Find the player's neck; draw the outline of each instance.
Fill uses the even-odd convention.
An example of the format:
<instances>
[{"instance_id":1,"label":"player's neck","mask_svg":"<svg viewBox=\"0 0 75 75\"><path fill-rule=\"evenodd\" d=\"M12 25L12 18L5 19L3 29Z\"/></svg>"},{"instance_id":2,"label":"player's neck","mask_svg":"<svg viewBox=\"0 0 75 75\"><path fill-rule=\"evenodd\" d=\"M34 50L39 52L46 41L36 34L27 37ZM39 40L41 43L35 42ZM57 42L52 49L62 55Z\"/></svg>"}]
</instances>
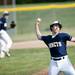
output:
<instances>
[{"instance_id":1,"label":"player's neck","mask_svg":"<svg viewBox=\"0 0 75 75\"><path fill-rule=\"evenodd\" d=\"M52 35L56 35L60 33L60 31L58 32L52 32Z\"/></svg>"},{"instance_id":2,"label":"player's neck","mask_svg":"<svg viewBox=\"0 0 75 75\"><path fill-rule=\"evenodd\" d=\"M54 33L56 32L52 32L52 35L55 35L59 33L59 32Z\"/></svg>"},{"instance_id":3,"label":"player's neck","mask_svg":"<svg viewBox=\"0 0 75 75\"><path fill-rule=\"evenodd\" d=\"M57 33L52 33L52 38L54 38L57 34L58 36L59 32Z\"/></svg>"}]
</instances>

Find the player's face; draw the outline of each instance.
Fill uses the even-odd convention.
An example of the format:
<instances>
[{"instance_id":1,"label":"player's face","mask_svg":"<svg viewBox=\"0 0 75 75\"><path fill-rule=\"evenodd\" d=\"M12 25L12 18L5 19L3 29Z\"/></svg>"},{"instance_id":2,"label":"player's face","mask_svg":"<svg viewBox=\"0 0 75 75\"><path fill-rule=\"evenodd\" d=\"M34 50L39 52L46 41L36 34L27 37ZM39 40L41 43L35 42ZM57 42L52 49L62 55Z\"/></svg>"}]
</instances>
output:
<instances>
[{"instance_id":1,"label":"player's face","mask_svg":"<svg viewBox=\"0 0 75 75\"><path fill-rule=\"evenodd\" d=\"M53 26L52 29L52 31L54 34L59 33L60 29L59 26Z\"/></svg>"}]
</instances>

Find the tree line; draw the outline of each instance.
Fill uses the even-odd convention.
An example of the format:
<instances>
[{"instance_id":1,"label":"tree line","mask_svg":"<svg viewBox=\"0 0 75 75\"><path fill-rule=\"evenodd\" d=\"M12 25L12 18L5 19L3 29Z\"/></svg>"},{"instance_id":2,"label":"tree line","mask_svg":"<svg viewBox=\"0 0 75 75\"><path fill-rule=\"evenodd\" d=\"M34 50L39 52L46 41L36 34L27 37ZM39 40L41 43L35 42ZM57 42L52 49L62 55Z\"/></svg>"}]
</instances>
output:
<instances>
[{"instance_id":1,"label":"tree line","mask_svg":"<svg viewBox=\"0 0 75 75\"><path fill-rule=\"evenodd\" d=\"M16 0L16 3L19 4L32 3L42 3L55 2L64 2L71 1L75 1L75 0Z\"/></svg>"},{"instance_id":2,"label":"tree line","mask_svg":"<svg viewBox=\"0 0 75 75\"><path fill-rule=\"evenodd\" d=\"M15 0L16 2L16 4L25 4L29 3L27 4L32 3L47 3L50 2L48 3L53 2L66 2L71 1L75 1L75 0ZM0 0L0 4L5 4L6 1L6 4L12 4L12 1L14 0Z\"/></svg>"}]
</instances>

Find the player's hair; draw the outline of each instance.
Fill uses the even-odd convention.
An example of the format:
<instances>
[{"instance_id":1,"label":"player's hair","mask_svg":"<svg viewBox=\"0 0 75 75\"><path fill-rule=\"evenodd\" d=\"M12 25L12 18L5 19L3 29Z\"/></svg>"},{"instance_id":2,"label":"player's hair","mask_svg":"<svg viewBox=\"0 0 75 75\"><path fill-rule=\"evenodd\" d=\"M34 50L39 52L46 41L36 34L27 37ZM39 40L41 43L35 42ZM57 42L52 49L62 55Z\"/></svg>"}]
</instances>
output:
<instances>
[{"instance_id":1,"label":"player's hair","mask_svg":"<svg viewBox=\"0 0 75 75\"><path fill-rule=\"evenodd\" d=\"M59 23L55 23L50 25L50 30L52 31L53 26L58 26L60 29L61 31L62 25Z\"/></svg>"}]
</instances>

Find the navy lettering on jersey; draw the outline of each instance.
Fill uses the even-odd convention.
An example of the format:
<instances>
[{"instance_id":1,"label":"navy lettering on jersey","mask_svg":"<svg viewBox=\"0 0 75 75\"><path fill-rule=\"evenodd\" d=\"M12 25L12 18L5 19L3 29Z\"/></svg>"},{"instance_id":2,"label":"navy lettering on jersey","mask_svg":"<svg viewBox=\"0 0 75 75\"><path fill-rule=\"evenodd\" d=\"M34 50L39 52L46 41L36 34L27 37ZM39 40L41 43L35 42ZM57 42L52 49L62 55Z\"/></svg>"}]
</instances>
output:
<instances>
[{"instance_id":1,"label":"navy lettering on jersey","mask_svg":"<svg viewBox=\"0 0 75 75\"><path fill-rule=\"evenodd\" d=\"M67 50L66 43L66 42L71 40L72 37L68 34L66 33L60 33L58 34L53 38L52 39L52 35L44 36L41 37L41 41L42 39L48 47L50 51L52 57L59 57L67 55L67 51L66 48Z\"/></svg>"},{"instance_id":2,"label":"navy lettering on jersey","mask_svg":"<svg viewBox=\"0 0 75 75\"><path fill-rule=\"evenodd\" d=\"M3 30L1 29L6 30L6 27L3 25L6 23L6 19L2 17L0 19L0 30Z\"/></svg>"}]
</instances>

